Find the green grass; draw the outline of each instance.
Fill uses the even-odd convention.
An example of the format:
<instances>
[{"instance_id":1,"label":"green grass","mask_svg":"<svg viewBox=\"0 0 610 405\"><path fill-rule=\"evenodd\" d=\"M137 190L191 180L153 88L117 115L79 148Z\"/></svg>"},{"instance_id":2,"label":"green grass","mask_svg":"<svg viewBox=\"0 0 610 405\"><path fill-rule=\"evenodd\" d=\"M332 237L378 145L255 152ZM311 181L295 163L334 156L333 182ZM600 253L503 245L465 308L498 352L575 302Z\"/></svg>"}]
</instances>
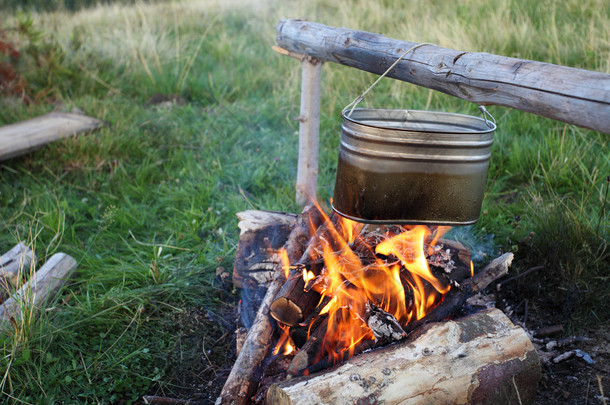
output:
<instances>
[{"instance_id":1,"label":"green grass","mask_svg":"<svg viewBox=\"0 0 610 405\"><path fill-rule=\"evenodd\" d=\"M109 124L98 131L56 142L28 155L0 163L0 250L5 251L22 239L34 246L41 263L55 251L70 253L79 262L78 273L39 318L4 330L0 338L0 387L5 403L131 403L152 392L176 397L192 389L184 374L200 375L199 389L205 392L208 382L220 380L227 349L216 342L226 330L222 320L236 304L238 294L219 287L215 277L218 266L230 271L238 235L235 212L249 208L298 211L294 201L300 81L298 63L271 51L279 18L299 18L453 48L527 58L610 73L610 9L605 1L533 2L510 0L481 4L475 1L343 2L235 2L203 1L101 5L75 12L62 11L33 13L34 25L47 35L25 54L20 66L33 94L40 94L41 103L27 106L10 98L0 99L0 124L13 123L54 109L53 99L69 109L76 106ZM471 242L491 242L493 251L511 250L517 253L513 273L542 263L546 266L531 283L578 297L568 314L574 327L609 321L608 246L610 202L605 205L610 167L608 136L503 107L490 107L498 125L481 221L469 230ZM342 108L373 82L376 76L329 63L323 67L319 196L326 201L332 195ZM362 106L425 109L477 114L476 106L440 93L387 79L371 92ZM187 103L167 109L146 103L155 93L180 95ZM15 22L11 15L1 23L9 26Z\"/></svg>"}]
</instances>

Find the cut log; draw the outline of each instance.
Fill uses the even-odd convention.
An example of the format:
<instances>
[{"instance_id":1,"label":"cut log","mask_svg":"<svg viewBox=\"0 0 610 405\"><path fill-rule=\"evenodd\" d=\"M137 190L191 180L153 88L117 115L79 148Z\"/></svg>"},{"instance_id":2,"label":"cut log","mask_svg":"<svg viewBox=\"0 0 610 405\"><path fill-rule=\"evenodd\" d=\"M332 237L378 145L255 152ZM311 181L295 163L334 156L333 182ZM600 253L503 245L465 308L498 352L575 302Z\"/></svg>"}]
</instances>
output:
<instances>
[{"instance_id":1,"label":"cut log","mask_svg":"<svg viewBox=\"0 0 610 405\"><path fill-rule=\"evenodd\" d=\"M269 315L269 306L285 281L284 272L281 265L278 265L275 271L275 278L269 286L255 319L247 335L240 352L215 404L247 404L256 392L261 374L261 363L267 354L272 342L272 336L275 330L276 326ZM310 207L305 207L303 211L298 217L296 225L290 234L284 247L289 259L295 261L302 256L313 229L319 225L320 219L317 209Z\"/></svg>"},{"instance_id":2,"label":"cut log","mask_svg":"<svg viewBox=\"0 0 610 405\"><path fill-rule=\"evenodd\" d=\"M510 107L606 133L610 133L610 74L590 71L551 64L484 53L466 52L427 45L418 48L408 54L389 72L387 76L439 91L481 105L498 105ZM409 49L419 44L412 42L396 40L378 34L328 26L301 20L281 20L276 27L276 44L285 50L346 65L377 74L381 74Z\"/></svg>"},{"instance_id":3,"label":"cut log","mask_svg":"<svg viewBox=\"0 0 610 405\"><path fill-rule=\"evenodd\" d=\"M103 121L83 115L68 113L53 112L48 114L25 121L0 127L0 161L22 155L39 148L50 142L85 131L90 131L103 125Z\"/></svg>"},{"instance_id":4,"label":"cut log","mask_svg":"<svg viewBox=\"0 0 610 405\"><path fill-rule=\"evenodd\" d=\"M407 340L389 347L362 354L327 372L291 379L271 386L267 394L268 404L314 404L397 403L420 404L443 403L476 404L531 404L535 398L540 372L539 359L534 347L523 329L515 326L501 311L492 308L458 320L426 325L414 340Z\"/></svg>"},{"instance_id":5,"label":"cut log","mask_svg":"<svg viewBox=\"0 0 610 405\"><path fill-rule=\"evenodd\" d=\"M77 266L77 262L70 256L64 253L56 253L37 271L33 280L30 280L0 306L0 321L7 321L13 318L17 323L22 319L30 318L35 312L43 307L53 296L73 273Z\"/></svg>"},{"instance_id":6,"label":"cut log","mask_svg":"<svg viewBox=\"0 0 610 405\"><path fill-rule=\"evenodd\" d=\"M312 290L308 291L304 291L305 283L301 274L297 272L292 272L289 278L280 290L270 306L270 313L273 318L289 326L296 326L305 319L313 310L320 301L320 295L316 292Z\"/></svg>"},{"instance_id":7,"label":"cut log","mask_svg":"<svg viewBox=\"0 0 610 405\"><path fill-rule=\"evenodd\" d=\"M282 263L278 251L286 242L290 233L296 224L297 215L293 214L268 211L247 210L236 214L239 219L238 226L241 230L234 262L233 279L234 286L238 288L251 288L266 287L273 281L275 269Z\"/></svg>"},{"instance_id":8,"label":"cut log","mask_svg":"<svg viewBox=\"0 0 610 405\"><path fill-rule=\"evenodd\" d=\"M24 242L21 242L0 257L0 302L3 302L21 284L25 277L30 271L31 266L35 261L35 254L30 248L26 246Z\"/></svg>"}]
</instances>

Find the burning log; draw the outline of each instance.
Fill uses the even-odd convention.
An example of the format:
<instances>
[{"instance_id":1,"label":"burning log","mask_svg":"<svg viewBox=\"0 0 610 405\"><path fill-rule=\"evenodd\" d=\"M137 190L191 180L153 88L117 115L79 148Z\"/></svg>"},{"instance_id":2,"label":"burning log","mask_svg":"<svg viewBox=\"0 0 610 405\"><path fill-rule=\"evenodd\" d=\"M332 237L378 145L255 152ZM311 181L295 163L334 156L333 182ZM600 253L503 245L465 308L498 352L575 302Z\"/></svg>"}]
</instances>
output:
<instances>
[{"instance_id":1,"label":"burning log","mask_svg":"<svg viewBox=\"0 0 610 405\"><path fill-rule=\"evenodd\" d=\"M268 404L294 404L305 403L328 404L350 404L365 400L369 403L398 403L421 404L438 403L493 404L532 403L535 397L540 371L538 355L523 329L514 326L501 311L492 308L458 320L425 325L418 337L381 349L354 357L335 369L324 373L291 379L271 386L267 394Z\"/></svg>"},{"instance_id":2,"label":"burning log","mask_svg":"<svg viewBox=\"0 0 610 405\"><path fill-rule=\"evenodd\" d=\"M328 317L325 315L319 317L316 325L312 327L313 331L305 343L295 355L286 371L288 375L296 376L301 375L306 371L309 373L326 368L330 365L327 357L327 353L323 350L323 343L328 330ZM373 333L375 340L365 340L354 347L352 355L358 354L375 346L401 340L406 337L406 333L393 315L371 303L367 303L367 310L362 320L366 323Z\"/></svg>"},{"instance_id":3,"label":"burning log","mask_svg":"<svg viewBox=\"0 0 610 405\"><path fill-rule=\"evenodd\" d=\"M282 323L289 326L296 326L308 316L318 304L320 300L320 295L314 290L305 291L305 281L301 272L295 271L291 271L289 278L284 284L273 301L270 306L270 313L273 318ZM300 264L294 268L309 271L313 271L308 269L317 268L317 266L308 266ZM316 274L320 271L316 269Z\"/></svg>"},{"instance_id":4,"label":"burning log","mask_svg":"<svg viewBox=\"0 0 610 405\"><path fill-rule=\"evenodd\" d=\"M268 211L247 210L236 214L239 219L238 227L241 230L234 263L233 278L234 286L238 288L249 288L266 287L273 281L276 267L281 264L281 259L277 251L284 245L296 223L297 216L293 214Z\"/></svg>"},{"instance_id":5,"label":"burning log","mask_svg":"<svg viewBox=\"0 0 610 405\"><path fill-rule=\"evenodd\" d=\"M449 291L443 302L433 309L424 317L418 321L407 325L406 331L409 332L415 330L426 323L441 321L455 314L462 309L467 299L475 293L481 291L493 282L506 275L514 257L514 253L505 253L488 264L485 268L475 275L463 282L461 286L459 285Z\"/></svg>"},{"instance_id":6,"label":"burning log","mask_svg":"<svg viewBox=\"0 0 610 405\"><path fill-rule=\"evenodd\" d=\"M317 242L322 238L325 238L329 232L329 226L336 226L337 217L332 213L329 221L325 221L320 227L300 259L294 267L285 283L274 299L270 307L270 313L273 318L286 325L291 326L295 326L309 316L320 300L320 295L314 290L306 288L306 283L303 271L311 277L316 277L324 266L319 253L321 249Z\"/></svg>"},{"instance_id":7,"label":"burning log","mask_svg":"<svg viewBox=\"0 0 610 405\"><path fill-rule=\"evenodd\" d=\"M249 398L255 393L261 373L261 362L265 357L271 344L271 338L275 329L275 325L269 316L269 306L286 279L281 265L277 265L275 271L275 278L269 287L236 361L216 403L217 404L245 404L249 402ZM302 255L313 229L318 226L320 219L317 209L310 207L305 207L299 217L284 246L289 261L294 261Z\"/></svg>"},{"instance_id":8,"label":"burning log","mask_svg":"<svg viewBox=\"0 0 610 405\"><path fill-rule=\"evenodd\" d=\"M322 259L311 260L312 251L319 247L309 246L307 250L295 268L299 271L293 272L276 297L270 307L270 314L277 320L288 326L295 326L308 317L320 301L320 296L314 289L307 289L303 270L312 277L318 276L323 266ZM470 275L470 251L458 242L446 240L439 240L436 247L440 249L446 249L443 264L452 263L456 264L444 268L444 272L451 272L451 280L460 282ZM376 232L368 236L356 238L351 247L365 264L373 263L375 259L374 253L369 246L374 246L369 240L375 238ZM323 235L328 232L324 224L316 236ZM436 264L441 265L440 260Z\"/></svg>"},{"instance_id":9,"label":"burning log","mask_svg":"<svg viewBox=\"0 0 610 405\"><path fill-rule=\"evenodd\" d=\"M507 253L495 259L477 274L463 282L462 286L452 288L443 301L421 319L410 323L403 329L394 316L371 303L367 303L367 312L362 314L363 322L367 324L375 337L375 341L366 340L357 345L353 350L353 356L361 353L370 348L401 340L406 334L416 330L426 324L443 320L459 313L463 308L466 301L472 294L485 288L490 284L507 274L510 265L514 256L512 253ZM322 346L327 331L328 317L323 317L311 328L312 332L307 341L295 355L287 371L288 375L302 375L305 371L314 372L330 366L329 362L323 359Z\"/></svg>"},{"instance_id":10,"label":"burning log","mask_svg":"<svg viewBox=\"0 0 610 405\"><path fill-rule=\"evenodd\" d=\"M306 342L295 355L286 371L288 375L301 375L302 372L318 361L320 357L324 356L323 347L324 338L327 332L328 322L328 316L321 316L318 324L314 327L312 332Z\"/></svg>"}]
</instances>

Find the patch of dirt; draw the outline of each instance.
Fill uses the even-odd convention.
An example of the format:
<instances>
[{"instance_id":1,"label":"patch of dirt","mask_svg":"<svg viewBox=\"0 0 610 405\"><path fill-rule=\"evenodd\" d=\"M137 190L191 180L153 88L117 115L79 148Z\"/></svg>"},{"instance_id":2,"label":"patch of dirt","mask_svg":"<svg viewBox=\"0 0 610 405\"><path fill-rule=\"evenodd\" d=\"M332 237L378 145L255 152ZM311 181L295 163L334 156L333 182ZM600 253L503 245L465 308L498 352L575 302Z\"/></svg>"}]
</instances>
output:
<instances>
[{"instance_id":1,"label":"patch of dirt","mask_svg":"<svg viewBox=\"0 0 610 405\"><path fill-rule=\"evenodd\" d=\"M549 289L538 294L524 295L519 282L513 285L503 287L498 296L497 307L504 311L514 324L522 326L528 333L541 359L542 374L535 405L558 405L605 404L610 402L610 325L602 325L568 334L568 324L573 309L569 304L569 297L564 296L565 292ZM547 336L539 333L552 326L562 329Z\"/></svg>"}]
</instances>

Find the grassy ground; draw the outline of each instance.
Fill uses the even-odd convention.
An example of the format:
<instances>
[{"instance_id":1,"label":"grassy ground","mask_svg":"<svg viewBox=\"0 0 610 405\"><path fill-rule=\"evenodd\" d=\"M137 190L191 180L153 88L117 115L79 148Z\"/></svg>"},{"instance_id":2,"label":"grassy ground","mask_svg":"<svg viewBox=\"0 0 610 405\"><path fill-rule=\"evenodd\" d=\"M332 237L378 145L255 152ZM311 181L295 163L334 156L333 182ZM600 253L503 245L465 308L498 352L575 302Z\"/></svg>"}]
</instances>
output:
<instances>
[{"instance_id":1,"label":"grassy ground","mask_svg":"<svg viewBox=\"0 0 610 405\"><path fill-rule=\"evenodd\" d=\"M231 314L239 294L217 283L216 273L231 269L238 233L234 212L250 208L295 211L294 195L299 98L299 69L296 61L273 54L274 26L280 18L301 18L469 51L484 51L610 73L610 8L605 0L532 2L516 0L450 2L414 0L398 5L391 1L300 2L200 0L128 5L109 4L82 10L33 13L33 26L46 36L20 43L24 52L19 64L34 104L26 106L15 97L0 98L0 125L15 122L58 108L77 107L109 124L95 133L59 141L29 155L0 163L0 251L6 251L21 239L34 246L41 263L55 251L70 253L79 263L78 274L40 317L4 329L0 337L0 389L6 403L131 403L147 393L175 394L195 389L213 391L225 374L226 347L219 339L232 328ZM546 267L517 285L518 295L537 298L574 328L608 322L610 253L607 194L610 159L608 136L506 108L490 107L498 124L482 217L478 224L461 233L474 249L496 254L499 249L516 251L515 274L540 263ZM327 63L323 71L319 194L325 201L332 194L340 123L340 110L375 79L374 75ZM381 82L364 104L375 107L427 109L476 114L476 106L438 93L388 79ZM185 102L168 106L147 102L154 94L176 94ZM16 25L16 11L1 20L4 27Z\"/></svg>"}]
</instances>

